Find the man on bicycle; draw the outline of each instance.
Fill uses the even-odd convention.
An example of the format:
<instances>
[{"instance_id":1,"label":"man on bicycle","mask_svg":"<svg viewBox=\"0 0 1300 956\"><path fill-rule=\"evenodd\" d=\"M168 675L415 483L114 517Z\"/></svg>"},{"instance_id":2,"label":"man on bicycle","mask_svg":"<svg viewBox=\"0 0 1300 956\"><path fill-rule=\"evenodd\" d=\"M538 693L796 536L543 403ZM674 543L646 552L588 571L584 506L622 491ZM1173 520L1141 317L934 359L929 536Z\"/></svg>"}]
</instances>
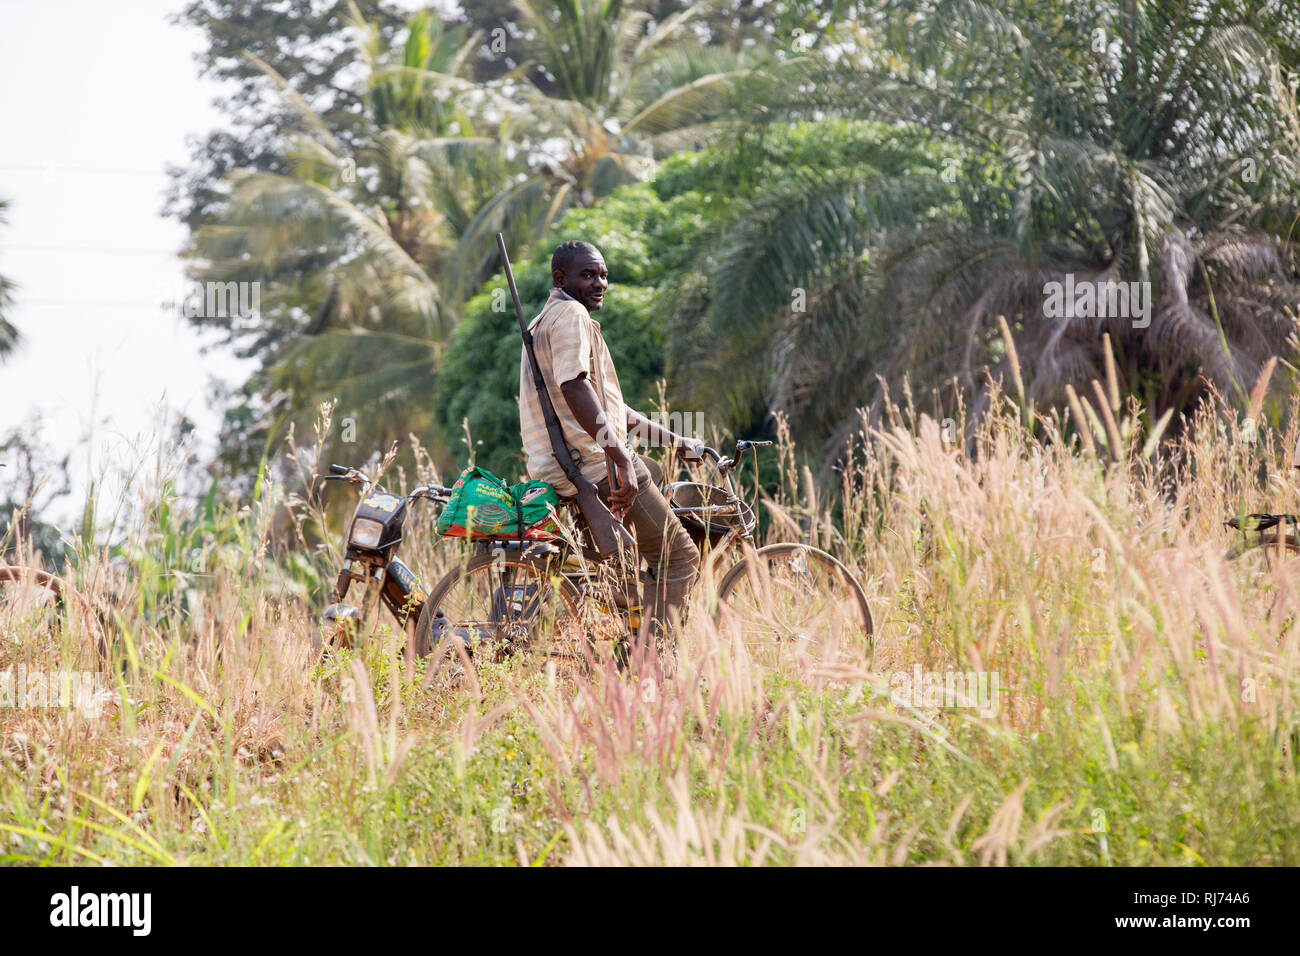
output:
<instances>
[{"instance_id":1,"label":"man on bicycle","mask_svg":"<svg viewBox=\"0 0 1300 956\"><path fill-rule=\"evenodd\" d=\"M592 482L635 537L639 554L649 562L655 581L643 598L652 637L659 642L671 620L681 621L688 595L699 574L700 552L653 481L647 460L629 449L628 433L644 435L652 445L676 447L686 460L699 460L703 444L679 435L651 421L624 403L617 374L593 312L601 310L609 283L605 260L595 245L577 240L564 242L554 250L551 266L554 285L544 309L530 324L537 359L566 440L584 476ZM520 410L522 441L530 478L549 482L562 497L577 493L555 459L526 352L521 353Z\"/></svg>"}]
</instances>

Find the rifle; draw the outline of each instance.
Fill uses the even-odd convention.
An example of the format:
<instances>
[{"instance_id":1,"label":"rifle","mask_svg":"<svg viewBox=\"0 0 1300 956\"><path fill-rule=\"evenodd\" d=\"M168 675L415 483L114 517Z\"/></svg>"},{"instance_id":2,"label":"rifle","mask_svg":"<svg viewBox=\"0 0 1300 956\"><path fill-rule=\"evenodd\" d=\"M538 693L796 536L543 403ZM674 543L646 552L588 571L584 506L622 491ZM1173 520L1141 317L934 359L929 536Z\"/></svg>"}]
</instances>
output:
<instances>
[{"instance_id":1,"label":"rifle","mask_svg":"<svg viewBox=\"0 0 1300 956\"><path fill-rule=\"evenodd\" d=\"M532 333L527 327L502 233L496 233L496 239L517 317L554 456L566 476L576 489L578 508L589 526L593 543L602 557L608 557L621 549L631 549L635 546L631 535L600 498L596 486L583 475L564 439L563 431L536 358Z\"/></svg>"}]
</instances>

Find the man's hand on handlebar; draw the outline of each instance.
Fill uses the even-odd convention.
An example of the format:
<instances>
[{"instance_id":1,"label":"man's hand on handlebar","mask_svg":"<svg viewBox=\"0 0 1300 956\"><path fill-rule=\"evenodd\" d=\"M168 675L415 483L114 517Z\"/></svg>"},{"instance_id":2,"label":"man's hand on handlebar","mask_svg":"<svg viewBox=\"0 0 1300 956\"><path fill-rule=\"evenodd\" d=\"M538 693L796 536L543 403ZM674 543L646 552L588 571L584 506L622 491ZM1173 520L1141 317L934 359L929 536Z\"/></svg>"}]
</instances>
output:
<instances>
[{"instance_id":1,"label":"man's hand on handlebar","mask_svg":"<svg viewBox=\"0 0 1300 956\"><path fill-rule=\"evenodd\" d=\"M688 462L698 462L703 459L706 445L701 441L676 435L677 441L676 448L682 460Z\"/></svg>"}]
</instances>

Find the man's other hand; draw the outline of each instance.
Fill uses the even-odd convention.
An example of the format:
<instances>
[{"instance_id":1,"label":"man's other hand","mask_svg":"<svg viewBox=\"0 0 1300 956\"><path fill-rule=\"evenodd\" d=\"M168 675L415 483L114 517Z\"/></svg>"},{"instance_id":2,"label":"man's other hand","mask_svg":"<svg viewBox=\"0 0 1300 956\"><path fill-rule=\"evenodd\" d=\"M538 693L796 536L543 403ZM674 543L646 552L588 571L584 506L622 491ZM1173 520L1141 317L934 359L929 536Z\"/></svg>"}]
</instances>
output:
<instances>
[{"instance_id":1,"label":"man's other hand","mask_svg":"<svg viewBox=\"0 0 1300 956\"><path fill-rule=\"evenodd\" d=\"M637 479L631 458L625 446L614 444L606 446L605 451L611 491L609 500L614 512L622 512L632 505L638 493Z\"/></svg>"}]
</instances>

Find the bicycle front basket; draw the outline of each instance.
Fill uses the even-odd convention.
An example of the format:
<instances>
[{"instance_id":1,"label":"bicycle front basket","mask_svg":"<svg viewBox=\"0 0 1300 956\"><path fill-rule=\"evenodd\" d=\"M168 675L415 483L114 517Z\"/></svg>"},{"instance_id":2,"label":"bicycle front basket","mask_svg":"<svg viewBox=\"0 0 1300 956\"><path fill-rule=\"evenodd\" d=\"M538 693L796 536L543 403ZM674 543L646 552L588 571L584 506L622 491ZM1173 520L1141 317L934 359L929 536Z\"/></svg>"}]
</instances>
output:
<instances>
[{"instance_id":1,"label":"bicycle front basket","mask_svg":"<svg viewBox=\"0 0 1300 956\"><path fill-rule=\"evenodd\" d=\"M729 531L752 532L758 522L753 511L743 500L733 496L724 488L693 482L677 482L668 487L666 496L680 521L697 542L707 537L711 544L717 544Z\"/></svg>"}]
</instances>

